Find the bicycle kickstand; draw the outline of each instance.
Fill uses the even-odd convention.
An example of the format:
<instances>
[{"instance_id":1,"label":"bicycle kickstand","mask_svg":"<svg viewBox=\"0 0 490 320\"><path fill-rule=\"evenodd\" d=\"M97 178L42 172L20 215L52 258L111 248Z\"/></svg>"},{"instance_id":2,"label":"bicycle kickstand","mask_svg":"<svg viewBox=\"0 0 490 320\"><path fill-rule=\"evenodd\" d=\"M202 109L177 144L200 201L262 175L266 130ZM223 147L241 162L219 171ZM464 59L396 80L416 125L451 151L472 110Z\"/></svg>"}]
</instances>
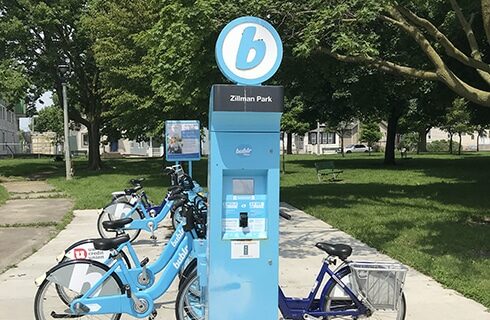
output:
<instances>
[{"instance_id":1,"label":"bicycle kickstand","mask_svg":"<svg viewBox=\"0 0 490 320\"><path fill-rule=\"evenodd\" d=\"M154 242L154 244L152 245L156 246L157 244L157 238L154 233L155 229L154 224L153 222L149 222L148 224L148 228L149 227L151 232L150 239L152 239Z\"/></svg>"},{"instance_id":2,"label":"bicycle kickstand","mask_svg":"<svg viewBox=\"0 0 490 320\"><path fill-rule=\"evenodd\" d=\"M153 320L156 319L157 315L157 311L154 309L150 315L149 318L149 320Z\"/></svg>"},{"instance_id":3,"label":"bicycle kickstand","mask_svg":"<svg viewBox=\"0 0 490 320\"><path fill-rule=\"evenodd\" d=\"M307 314L306 313L303 317L304 320L322 320L325 318L321 317L315 317Z\"/></svg>"}]
</instances>

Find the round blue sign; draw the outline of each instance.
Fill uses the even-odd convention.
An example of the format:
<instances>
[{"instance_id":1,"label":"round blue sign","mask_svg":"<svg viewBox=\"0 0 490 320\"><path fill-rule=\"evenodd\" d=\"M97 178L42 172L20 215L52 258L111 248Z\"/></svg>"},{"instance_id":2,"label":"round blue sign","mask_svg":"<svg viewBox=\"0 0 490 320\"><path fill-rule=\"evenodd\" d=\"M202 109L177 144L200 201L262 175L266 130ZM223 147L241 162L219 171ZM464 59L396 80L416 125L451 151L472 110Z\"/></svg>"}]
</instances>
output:
<instances>
[{"instance_id":1,"label":"round blue sign","mask_svg":"<svg viewBox=\"0 0 490 320\"><path fill-rule=\"evenodd\" d=\"M249 85L259 85L271 78L278 69L281 63L283 55L283 51L282 42L279 35L272 25L263 19L249 16L236 19L227 24L220 34L217 41L215 51L217 63L221 71L229 80L238 84Z\"/></svg>"}]
</instances>

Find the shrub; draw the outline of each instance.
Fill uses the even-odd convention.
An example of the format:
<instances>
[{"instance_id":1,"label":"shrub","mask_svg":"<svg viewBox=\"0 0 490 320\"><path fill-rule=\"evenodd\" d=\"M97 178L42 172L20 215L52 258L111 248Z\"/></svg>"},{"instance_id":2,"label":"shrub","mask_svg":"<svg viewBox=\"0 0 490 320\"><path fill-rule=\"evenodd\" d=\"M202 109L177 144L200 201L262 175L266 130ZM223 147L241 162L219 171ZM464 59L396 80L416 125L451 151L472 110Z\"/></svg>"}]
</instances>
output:
<instances>
[{"instance_id":1,"label":"shrub","mask_svg":"<svg viewBox=\"0 0 490 320\"><path fill-rule=\"evenodd\" d=\"M449 150L449 141L447 140L437 140L427 144L427 151L432 152L448 152ZM453 140L453 152L454 152L458 151L459 143Z\"/></svg>"}]
</instances>

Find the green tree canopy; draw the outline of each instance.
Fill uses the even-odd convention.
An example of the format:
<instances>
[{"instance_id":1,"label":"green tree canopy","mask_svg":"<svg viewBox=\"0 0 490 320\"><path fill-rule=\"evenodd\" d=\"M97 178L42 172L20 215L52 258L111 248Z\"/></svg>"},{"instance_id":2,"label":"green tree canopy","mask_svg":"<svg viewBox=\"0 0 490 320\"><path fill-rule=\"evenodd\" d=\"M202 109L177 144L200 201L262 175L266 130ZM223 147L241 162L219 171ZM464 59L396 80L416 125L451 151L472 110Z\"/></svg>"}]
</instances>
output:
<instances>
[{"instance_id":1,"label":"green tree canopy","mask_svg":"<svg viewBox=\"0 0 490 320\"><path fill-rule=\"evenodd\" d=\"M380 130L379 123L375 121L371 121L373 122L368 122L363 124L361 130L361 138L360 136L361 141L365 142L368 144L370 151L368 152L371 152L371 150L376 143L379 142L382 137L382 134Z\"/></svg>"},{"instance_id":2,"label":"green tree canopy","mask_svg":"<svg viewBox=\"0 0 490 320\"><path fill-rule=\"evenodd\" d=\"M13 90L9 90L11 95L25 87L25 83L20 80L19 73L28 83L30 102L32 103L45 91L54 90L60 101L62 101L62 83L56 67L68 58L71 72L68 76L69 90L69 116L71 120L84 125L88 128L89 143L89 166L93 169L99 169L101 165L99 146L100 142L100 129L104 124L103 111L107 109L107 105L102 102L100 90L100 73L95 61L92 50L93 40L90 33L80 22L90 4L85 0L72 0L38 1L30 0L18 1L0 0L0 64L5 65L14 61L19 65L15 70L19 74L11 76L21 84L14 84Z\"/></svg>"},{"instance_id":3,"label":"green tree canopy","mask_svg":"<svg viewBox=\"0 0 490 320\"><path fill-rule=\"evenodd\" d=\"M410 0L341 0L327 1L312 0L304 2L287 14L293 19L305 15L309 17L297 19L306 26L296 33L301 40L296 47L297 52L308 55L314 52L322 52L340 61L360 64L389 73L412 78L441 82L461 97L480 105L490 107L490 65L484 62L485 53L490 52L490 0L438 0L432 1Z\"/></svg>"},{"instance_id":4,"label":"green tree canopy","mask_svg":"<svg viewBox=\"0 0 490 320\"><path fill-rule=\"evenodd\" d=\"M38 132L55 132L57 144L63 140L64 129L63 118L63 111L57 106L53 105L44 108L40 110L34 122L35 128L32 129Z\"/></svg>"}]
</instances>

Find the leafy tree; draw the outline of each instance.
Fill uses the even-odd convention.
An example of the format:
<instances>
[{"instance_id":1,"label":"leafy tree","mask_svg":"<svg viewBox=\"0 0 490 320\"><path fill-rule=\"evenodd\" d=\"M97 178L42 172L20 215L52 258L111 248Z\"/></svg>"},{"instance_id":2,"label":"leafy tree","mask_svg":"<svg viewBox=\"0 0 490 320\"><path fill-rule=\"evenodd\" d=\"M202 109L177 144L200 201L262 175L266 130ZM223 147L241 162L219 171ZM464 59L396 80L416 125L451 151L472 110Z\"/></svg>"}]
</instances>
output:
<instances>
[{"instance_id":1,"label":"leafy tree","mask_svg":"<svg viewBox=\"0 0 490 320\"><path fill-rule=\"evenodd\" d=\"M92 47L94 59L100 71L100 79L101 83L100 92L104 103L111 106L104 111L103 115L107 120L102 130L109 140L115 140L124 137L137 140L145 140L150 136L162 135L163 129L163 120L167 118L168 109L165 105L165 100L156 98L151 84L153 77L150 71L151 67L145 60L150 46L144 39L149 31L158 21L159 2L146 0L125 1L113 0L91 0L87 14L82 18L81 23L94 40Z\"/></svg>"},{"instance_id":2,"label":"leafy tree","mask_svg":"<svg viewBox=\"0 0 490 320\"><path fill-rule=\"evenodd\" d=\"M352 124L358 115L358 108L352 101L350 92L341 87L335 91L332 96L333 100L331 107L327 109L325 117L326 117L327 127L329 130L334 132L340 137L341 151L342 157L345 157L344 146L344 139Z\"/></svg>"},{"instance_id":3,"label":"leafy tree","mask_svg":"<svg viewBox=\"0 0 490 320\"><path fill-rule=\"evenodd\" d=\"M490 50L490 0L470 1L451 0L447 1L391 0L350 0L320 1L307 1L288 14L293 20L299 15L309 15L304 28L296 32L302 40L297 44L297 51L304 54L320 51L340 61L361 64L385 72L412 78L441 82L458 95L479 105L490 107L490 65L484 62L484 54ZM476 79L472 74L479 75Z\"/></svg>"},{"instance_id":4,"label":"leafy tree","mask_svg":"<svg viewBox=\"0 0 490 320\"><path fill-rule=\"evenodd\" d=\"M488 137L488 130L490 130L490 109L486 108L470 103L469 102L468 107L470 111L471 119L470 121L474 128L477 133L477 151L480 151L480 137Z\"/></svg>"},{"instance_id":5,"label":"leafy tree","mask_svg":"<svg viewBox=\"0 0 490 320\"><path fill-rule=\"evenodd\" d=\"M0 88L1 98L7 103L7 107L12 108L13 104L14 104L21 100L25 100L27 98L26 94L28 87L29 83L27 79L23 76L23 68L20 64L8 59L4 60L0 60ZM1 34L0 37L1 40Z\"/></svg>"},{"instance_id":6,"label":"leafy tree","mask_svg":"<svg viewBox=\"0 0 490 320\"><path fill-rule=\"evenodd\" d=\"M369 148L369 155L371 155L371 150L376 143L382 138L382 134L379 127L379 123L375 122L367 122L362 125L360 140L367 143Z\"/></svg>"},{"instance_id":7,"label":"leafy tree","mask_svg":"<svg viewBox=\"0 0 490 320\"><path fill-rule=\"evenodd\" d=\"M101 166L99 146L100 142L100 130L106 120L103 116L103 111L107 109L107 105L102 102L100 91L100 72L94 60L92 48L93 40L88 32L80 22L89 5L87 0L72 0L38 1L31 0L19 1L0 0L0 48L1 52L0 59L2 64L14 61L18 62L19 66L16 70L29 82L29 94L31 102L35 101L43 92L54 89L61 102L62 94L61 80L58 74L57 65L64 62L65 58L69 58L72 72L68 77L69 87L69 116L71 120L84 125L88 128L89 146L89 168L98 170ZM16 85L15 88L23 88L25 85Z\"/></svg>"},{"instance_id":8,"label":"leafy tree","mask_svg":"<svg viewBox=\"0 0 490 320\"><path fill-rule=\"evenodd\" d=\"M446 87L439 83L429 82L424 81L414 92L415 94L410 102L407 114L401 118L399 133L404 134L415 132L418 139L416 151L418 155L421 152L427 152L427 135L433 127L439 127L442 125L447 108L451 105L454 95Z\"/></svg>"},{"instance_id":9,"label":"leafy tree","mask_svg":"<svg viewBox=\"0 0 490 320\"><path fill-rule=\"evenodd\" d=\"M485 124L487 125L482 124L476 125L474 128L477 133L477 147L476 151L479 152L480 150L480 138L484 137L482 138L488 137L488 135L487 131L490 130L490 124Z\"/></svg>"},{"instance_id":10,"label":"leafy tree","mask_svg":"<svg viewBox=\"0 0 490 320\"><path fill-rule=\"evenodd\" d=\"M409 132L411 133L404 134L400 143L400 148L405 148L410 151L417 150L419 142L419 134L415 132Z\"/></svg>"},{"instance_id":11,"label":"leafy tree","mask_svg":"<svg viewBox=\"0 0 490 320\"><path fill-rule=\"evenodd\" d=\"M467 108L467 101L463 98L456 98L453 102L451 107L446 115L445 122L442 128L447 131L450 137L449 148L449 153L453 153L453 137L456 133L459 137L458 154L461 154L461 146L462 134L466 133L473 132L473 129L470 124L470 114Z\"/></svg>"},{"instance_id":12,"label":"leafy tree","mask_svg":"<svg viewBox=\"0 0 490 320\"><path fill-rule=\"evenodd\" d=\"M56 135L55 139L57 144L62 142L64 133L63 112L58 106L52 105L42 109L38 112L38 116L35 120L35 130L39 132L54 132Z\"/></svg>"},{"instance_id":13,"label":"leafy tree","mask_svg":"<svg viewBox=\"0 0 490 320\"><path fill-rule=\"evenodd\" d=\"M287 136L287 147L286 154L292 154L292 138L293 134L304 135L309 129L309 123L303 121L302 115L304 111L304 104L299 97L295 97L292 99L286 99L285 104L285 111L281 119L281 131L285 132Z\"/></svg>"}]
</instances>

